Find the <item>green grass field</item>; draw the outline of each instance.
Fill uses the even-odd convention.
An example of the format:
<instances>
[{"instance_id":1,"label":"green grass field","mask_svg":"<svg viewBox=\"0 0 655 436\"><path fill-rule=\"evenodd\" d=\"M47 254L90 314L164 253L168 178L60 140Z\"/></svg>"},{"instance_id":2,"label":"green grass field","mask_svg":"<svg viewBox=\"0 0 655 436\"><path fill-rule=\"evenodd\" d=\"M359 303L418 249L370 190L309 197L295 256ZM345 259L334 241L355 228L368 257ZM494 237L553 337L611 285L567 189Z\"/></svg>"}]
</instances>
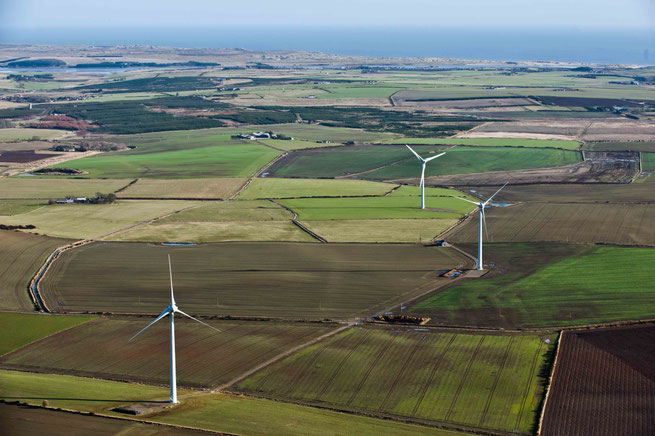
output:
<instances>
[{"instance_id":1,"label":"green grass field","mask_svg":"<svg viewBox=\"0 0 655 436\"><path fill-rule=\"evenodd\" d=\"M49 406L81 411L103 413L108 413L110 409L126 403L156 400L162 400L168 397L168 388L93 379L63 375L39 374L0 370L0 398L9 401L19 401L34 405L41 405L44 400L48 401Z\"/></svg>"},{"instance_id":2,"label":"green grass field","mask_svg":"<svg viewBox=\"0 0 655 436\"><path fill-rule=\"evenodd\" d=\"M17 215L29 212L40 207L45 205L47 203L43 200L32 199L34 200L0 200L0 221L5 216Z\"/></svg>"},{"instance_id":3,"label":"green grass field","mask_svg":"<svg viewBox=\"0 0 655 436\"><path fill-rule=\"evenodd\" d=\"M36 225L35 229L28 231L50 236L77 239L97 237L179 210L196 205L201 203L191 201L121 200L113 204L101 205L86 204L74 205L49 205L17 216L2 217L2 223L9 225Z\"/></svg>"},{"instance_id":4,"label":"green grass field","mask_svg":"<svg viewBox=\"0 0 655 436\"><path fill-rule=\"evenodd\" d=\"M280 149L289 151L302 149L313 148L317 148L329 146L341 145L341 143L339 142L321 143L323 142L300 140L285 140L273 139L267 140L259 140L256 142L263 144L271 146Z\"/></svg>"},{"instance_id":5,"label":"green grass field","mask_svg":"<svg viewBox=\"0 0 655 436\"><path fill-rule=\"evenodd\" d=\"M546 245L514 244L488 244L487 261L490 262L505 258L511 253L510 260L500 264L504 268L510 268L507 273L487 278L466 281L456 286L448 288L424 300L411 308L409 313L430 316L437 322L456 323L464 322L476 325L506 325L516 327L546 327L593 324L625 320L652 319L655 307L651 297L653 290L650 265L655 261L655 250L648 248L628 248L604 246L573 246L573 251L560 253L557 257L550 256L550 261L540 265L539 257L548 257L548 250ZM523 262L529 265L511 267L512 262Z\"/></svg>"},{"instance_id":6,"label":"green grass field","mask_svg":"<svg viewBox=\"0 0 655 436\"><path fill-rule=\"evenodd\" d=\"M125 313L160 313L167 303L166 289L168 277L166 255L170 254L172 259L177 302L191 315L233 315L281 317L289 319L351 319L362 314L370 315L442 284L446 279L438 277L441 271L469 264L467 259L452 249L412 244L336 244L300 243L221 243L192 246L163 246L158 244L98 242L64 252L41 282L41 294L53 310Z\"/></svg>"},{"instance_id":7,"label":"green grass field","mask_svg":"<svg viewBox=\"0 0 655 436\"><path fill-rule=\"evenodd\" d=\"M376 195L384 195L398 185L346 179L342 180L318 179L292 179L270 178L256 178L238 198L243 199L274 198L317 197L330 197Z\"/></svg>"},{"instance_id":8,"label":"green grass field","mask_svg":"<svg viewBox=\"0 0 655 436\"><path fill-rule=\"evenodd\" d=\"M67 244L70 240L44 237L15 231L0 230L0 310L14 310L29 311L35 309L28 294L28 286L31 280L50 254L57 248Z\"/></svg>"},{"instance_id":9,"label":"green grass field","mask_svg":"<svg viewBox=\"0 0 655 436\"><path fill-rule=\"evenodd\" d=\"M458 219L373 219L371 220L318 220L304 221L303 225L324 238L329 242L391 242L414 243L426 243L456 223Z\"/></svg>"},{"instance_id":10,"label":"green grass field","mask_svg":"<svg viewBox=\"0 0 655 436\"><path fill-rule=\"evenodd\" d=\"M271 174L276 177L338 177L368 171L358 176L362 178L379 180L415 178L420 176L420 164L404 146L381 146L338 147L297 151L286 156L271 167ZM445 155L427 165L426 177L451 174L461 174L492 171L501 171L558 166L571 164L581 160L581 155L576 151L541 148L485 147L460 147L446 150ZM430 146L420 145L413 148L422 156L427 157L445 147L437 145Z\"/></svg>"},{"instance_id":11,"label":"green grass field","mask_svg":"<svg viewBox=\"0 0 655 436\"><path fill-rule=\"evenodd\" d=\"M330 338L323 343L310 346L239 383L239 389L258 395L289 399L351 410L411 417L416 419L526 434L531 433L538 411L542 388L538 374L549 346L538 335L492 335L424 329L407 329L355 328Z\"/></svg>"},{"instance_id":12,"label":"green grass field","mask_svg":"<svg viewBox=\"0 0 655 436\"><path fill-rule=\"evenodd\" d=\"M206 199L224 199L228 198L236 192L243 186L247 179L245 178L206 178L202 179L141 179L116 195L120 197L139 198L173 198Z\"/></svg>"},{"instance_id":13,"label":"green grass field","mask_svg":"<svg viewBox=\"0 0 655 436\"><path fill-rule=\"evenodd\" d=\"M447 150L445 155L428 164L426 168L426 177L453 174L463 174L493 171L505 171L523 169L561 166L575 163L581 160L580 152L562 150L498 147L488 147L484 148L468 147L459 147ZM420 177L420 163L414 159L409 159L381 169L364 174L362 177L369 179L381 179L385 180L392 179L415 178Z\"/></svg>"},{"instance_id":14,"label":"green grass field","mask_svg":"<svg viewBox=\"0 0 655 436\"><path fill-rule=\"evenodd\" d=\"M109 193L114 192L130 183L131 179L117 180L98 180L76 179L59 179L55 180L31 177L18 177L14 178L0 178L0 197L4 199L37 199L62 198L67 196L82 197L88 197L95 196L96 192Z\"/></svg>"},{"instance_id":15,"label":"green grass field","mask_svg":"<svg viewBox=\"0 0 655 436\"><path fill-rule=\"evenodd\" d=\"M0 343L0 356L38 340L95 318L92 316L69 316L37 314L24 314L4 312L0 314L0 329L3 333Z\"/></svg>"},{"instance_id":16,"label":"green grass field","mask_svg":"<svg viewBox=\"0 0 655 436\"><path fill-rule=\"evenodd\" d=\"M31 140L37 136L40 140L45 140L52 139L64 136L67 132L62 130L27 128L0 128L0 142L11 142Z\"/></svg>"},{"instance_id":17,"label":"green grass field","mask_svg":"<svg viewBox=\"0 0 655 436\"><path fill-rule=\"evenodd\" d=\"M420 199L416 197L396 197L332 198L312 198L280 200L280 203L288 207L298 214L300 220L328 220L351 219L422 219L439 218L456 219L473 209L469 203L450 197L426 197L426 209L420 209Z\"/></svg>"},{"instance_id":18,"label":"green grass field","mask_svg":"<svg viewBox=\"0 0 655 436\"><path fill-rule=\"evenodd\" d=\"M258 144L245 143L237 145L224 145L173 151L144 153L115 152L89 157L67 162L53 166L53 168L74 168L87 173L90 178L173 178L224 177L248 177L254 173L277 156L281 152Z\"/></svg>"},{"instance_id":19,"label":"green grass field","mask_svg":"<svg viewBox=\"0 0 655 436\"><path fill-rule=\"evenodd\" d=\"M172 410L163 412L152 418L153 421L171 424L198 427L220 432L258 436L275 435L303 436L307 435L324 436L333 436L351 434L377 436L381 434L408 435L456 436L465 434L457 432L349 414L299 405L242 396L219 394L183 399L181 405Z\"/></svg>"},{"instance_id":20,"label":"green grass field","mask_svg":"<svg viewBox=\"0 0 655 436\"><path fill-rule=\"evenodd\" d=\"M557 148L569 150L578 150L581 144L577 141L563 140L547 140L529 139L507 138L403 138L401 139L396 139L386 142L393 144L432 144L455 145L465 145L483 147L514 147L537 148Z\"/></svg>"},{"instance_id":21,"label":"green grass field","mask_svg":"<svg viewBox=\"0 0 655 436\"><path fill-rule=\"evenodd\" d=\"M200 207L177 213L161 220L157 223L206 222L211 222L234 221L242 222L247 221L280 221L292 219L292 214L280 206L270 201L264 200L245 200L243 201L217 202L210 202Z\"/></svg>"}]
</instances>

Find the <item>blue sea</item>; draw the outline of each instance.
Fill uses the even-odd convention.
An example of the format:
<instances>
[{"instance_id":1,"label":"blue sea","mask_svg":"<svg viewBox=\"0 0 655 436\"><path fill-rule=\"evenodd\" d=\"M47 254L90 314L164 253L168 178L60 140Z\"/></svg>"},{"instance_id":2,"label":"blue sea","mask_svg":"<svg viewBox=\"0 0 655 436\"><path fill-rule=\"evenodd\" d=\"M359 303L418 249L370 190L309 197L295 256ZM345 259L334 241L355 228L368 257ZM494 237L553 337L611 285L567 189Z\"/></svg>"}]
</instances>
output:
<instances>
[{"instance_id":1,"label":"blue sea","mask_svg":"<svg viewBox=\"0 0 655 436\"><path fill-rule=\"evenodd\" d=\"M52 29L26 30L8 29L0 30L0 42L7 43L61 44L68 45L146 45L197 48L241 48L255 50L303 50L334 54L376 57L447 57L463 59L476 59L518 61L550 61L647 65L655 65L655 31L647 30L605 29L548 29L456 28L448 29L393 27L333 27L266 26L245 23L226 27L200 28L154 28L110 30L96 29Z\"/></svg>"}]
</instances>

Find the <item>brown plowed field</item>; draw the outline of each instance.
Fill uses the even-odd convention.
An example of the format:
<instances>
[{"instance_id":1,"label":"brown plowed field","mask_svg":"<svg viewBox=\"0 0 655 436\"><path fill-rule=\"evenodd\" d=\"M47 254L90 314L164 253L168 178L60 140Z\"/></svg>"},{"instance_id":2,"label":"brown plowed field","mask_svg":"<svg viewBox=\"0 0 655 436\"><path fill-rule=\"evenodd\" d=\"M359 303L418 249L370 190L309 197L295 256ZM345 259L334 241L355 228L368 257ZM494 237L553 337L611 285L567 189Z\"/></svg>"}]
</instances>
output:
<instances>
[{"instance_id":1,"label":"brown plowed field","mask_svg":"<svg viewBox=\"0 0 655 436\"><path fill-rule=\"evenodd\" d=\"M526 203L509 207L489 209L486 214L490 240L494 242L527 242L548 241L582 243L608 243L626 245L655 245L655 228L647 223L655 221L655 206L648 204L614 204ZM477 242L478 220L475 218L460 226L450 235L449 240L456 242Z\"/></svg>"},{"instance_id":2,"label":"brown plowed field","mask_svg":"<svg viewBox=\"0 0 655 436\"><path fill-rule=\"evenodd\" d=\"M99 319L48 337L3 356L0 362L3 368L48 373L56 373L124 381L136 381L150 384L167 385L169 381L169 319L165 318L130 342L130 338L151 322L152 317L125 319ZM311 323L292 324L275 322L233 321L206 321L221 332L214 330L178 315L176 319L177 374L179 385L190 387L213 387L226 382L282 352L328 332L335 325Z\"/></svg>"},{"instance_id":3,"label":"brown plowed field","mask_svg":"<svg viewBox=\"0 0 655 436\"><path fill-rule=\"evenodd\" d=\"M43 159L51 158L59 155L53 154L37 153L31 150L17 150L15 151L4 151L0 153L0 162L24 163L36 161Z\"/></svg>"},{"instance_id":4,"label":"brown plowed field","mask_svg":"<svg viewBox=\"0 0 655 436\"><path fill-rule=\"evenodd\" d=\"M56 261L40 285L41 292L51 310L64 312L159 313L168 304L167 289L168 274L166 256L171 253L177 302L191 315L224 315L283 317L289 319L340 319L372 314L423 293L450 280L439 277L441 271L466 265L467 259L455 251L444 247L427 247L411 244L238 243L212 243L178 247L144 243L102 243L89 244L66 252Z\"/></svg>"},{"instance_id":5,"label":"brown plowed field","mask_svg":"<svg viewBox=\"0 0 655 436\"><path fill-rule=\"evenodd\" d=\"M653 435L655 426L655 327L648 326L587 331L572 331L563 333L557 364L553 377L542 426L542 435L547 436L592 436L622 436Z\"/></svg>"}]
</instances>

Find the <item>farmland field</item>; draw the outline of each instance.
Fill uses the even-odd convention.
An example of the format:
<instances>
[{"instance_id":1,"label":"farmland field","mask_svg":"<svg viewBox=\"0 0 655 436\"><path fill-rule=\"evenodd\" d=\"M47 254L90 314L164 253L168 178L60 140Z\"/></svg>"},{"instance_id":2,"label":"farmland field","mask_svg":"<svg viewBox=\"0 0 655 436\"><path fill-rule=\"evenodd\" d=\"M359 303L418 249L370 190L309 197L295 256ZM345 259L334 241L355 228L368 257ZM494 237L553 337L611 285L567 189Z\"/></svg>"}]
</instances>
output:
<instances>
[{"instance_id":1,"label":"farmland field","mask_svg":"<svg viewBox=\"0 0 655 436\"><path fill-rule=\"evenodd\" d=\"M549 398L545 410L542 431L543 436L573 434L583 436L626 436L650 434L655 425L655 412L651 399L655 394L655 349L654 345L655 329L651 326L632 327L585 331L564 331L562 335L557 365L552 378Z\"/></svg>"},{"instance_id":2,"label":"farmland field","mask_svg":"<svg viewBox=\"0 0 655 436\"><path fill-rule=\"evenodd\" d=\"M94 318L93 316L54 316L34 313L30 314L9 313L4 312L0 314L0 330L3 334L0 340L0 355L4 354L31 343L39 339L88 321Z\"/></svg>"},{"instance_id":3,"label":"farmland field","mask_svg":"<svg viewBox=\"0 0 655 436\"><path fill-rule=\"evenodd\" d=\"M28 293L28 285L49 254L57 248L68 243L68 240L34 235L13 231L0 230L0 310L33 310L33 306Z\"/></svg>"},{"instance_id":4,"label":"farmland field","mask_svg":"<svg viewBox=\"0 0 655 436\"><path fill-rule=\"evenodd\" d=\"M41 294L55 311L90 311L158 313L168 304L165 291L168 281L166 255L172 255L178 302L189 314L268 316L298 319L349 318L376 312L441 284L445 279L437 277L440 271L467 264L467 259L448 248L398 244L221 243L184 247L177 247L140 243L94 243L63 253L41 283Z\"/></svg>"},{"instance_id":5,"label":"farmland field","mask_svg":"<svg viewBox=\"0 0 655 436\"><path fill-rule=\"evenodd\" d=\"M164 201L148 200L142 201L122 200L114 204L99 205L89 204L57 205L46 206L24 214L2 218L3 224L12 225L35 225L36 229L29 231L56 237L73 238L87 238L98 237L156 217L199 204L191 201Z\"/></svg>"},{"instance_id":6,"label":"farmland field","mask_svg":"<svg viewBox=\"0 0 655 436\"><path fill-rule=\"evenodd\" d=\"M274 198L315 197L330 197L376 195L384 195L398 185L346 179L342 180L306 179L256 178L238 198L243 199Z\"/></svg>"},{"instance_id":7,"label":"farmland field","mask_svg":"<svg viewBox=\"0 0 655 436\"><path fill-rule=\"evenodd\" d=\"M334 198L319 198L287 199L278 201L298 214L300 220L327 220L350 219L425 219L436 218L457 219L472 209L471 204L451 197L425 197L426 209L420 209L420 197L390 197Z\"/></svg>"},{"instance_id":8,"label":"farmland field","mask_svg":"<svg viewBox=\"0 0 655 436\"><path fill-rule=\"evenodd\" d=\"M498 194L497 201L512 202L520 201L547 202L555 202L618 203L630 203L655 202L655 190L644 184L546 184L524 185L509 185ZM490 196L496 191L497 187L470 187L484 196Z\"/></svg>"},{"instance_id":9,"label":"farmland field","mask_svg":"<svg viewBox=\"0 0 655 436\"><path fill-rule=\"evenodd\" d=\"M418 421L432 421L529 434L533 428L542 390L538 374L550 346L537 335L485 335L460 331L447 331L427 329L410 329L354 328L301 351L252 376L239 384L241 391L278 398L287 398L319 405L378 414L408 417Z\"/></svg>"},{"instance_id":10,"label":"farmland field","mask_svg":"<svg viewBox=\"0 0 655 436\"><path fill-rule=\"evenodd\" d=\"M271 176L281 177L331 178L374 169L403 160L415 159L405 146L389 145L384 146L380 145L372 146L354 146L330 147L296 151L289 154L270 167ZM443 146L418 146L414 149L423 156L444 148Z\"/></svg>"},{"instance_id":11,"label":"farmland field","mask_svg":"<svg viewBox=\"0 0 655 436\"><path fill-rule=\"evenodd\" d=\"M0 398L9 401L19 401L34 405L41 405L43 400L47 400L50 406L82 411L106 413L110 409L125 403L163 399L168 397L169 388L150 386L133 383L123 383L78 377L61 375L28 373L5 370L0 370Z\"/></svg>"},{"instance_id":12,"label":"farmland field","mask_svg":"<svg viewBox=\"0 0 655 436\"><path fill-rule=\"evenodd\" d=\"M273 202L264 200L248 200L246 201L212 202L200 207L180 212L145 226L142 226L108 239L117 241L184 242L261 241L286 241L311 242L316 240L291 222L293 214Z\"/></svg>"},{"instance_id":13,"label":"farmland field","mask_svg":"<svg viewBox=\"0 0 655 436\"><path fill-rule=\"evenodd\" d=\"M576 141L566 140L545 140L531 139L509 138L415 138L403 138L390 141L387 143L402 144L429 144L452 145L465 145L483 147L514 147L537 148L558 148L570 150L578 150L580 147L580 143Z\"/></svg>"},{"instance_id":14,"label":"farmland field","mask_svg":"<svg viewBox=\"0 0 655 436\"><path fill-rule=\"evenodd\" d=\"M113 318L102 318L46 338L38 342L3 356L0 363L4 368L43 372L50 372L123 381L127 380L162 385L169 384L169 328L167 320L156 324L142 335L130 342L131 337L152 321L152 317L132 318L127 319ZM178 315L176 325L178 384L188 387L214 387L226 382L289 348L301 344L328 332L337 325L311 323L285 324L277 322L261 322L205 321L221 331L214 330Z\"/></svg>"},{"instance_id":15,"label":"farmland field","mask_svg":"<svg viewBox=\"0 0 655 436\"><path fill-rule=\"evenodd\" d=\"M655 207L650 204L613 204L528 203L500 208L491 208L486 213L487 224L491 241L498 242L522 242L553 241L579 243L609 243L627 245L655 245L655 228L646 224L655 220ZM478 222L476 218L457 228L448 238L454 242L477 242Z\"/></svg>"},{"instance_id":16,"label":"farmland field","mask_svg":"<svg viewBox=\"0 0 655 436\"><path fill-rule=\"evenodd\" d=\"M602 246L551 244L486 244L486 264L493 265L494 269L482 279L466 280L432 295L410 308L409 314L432 317L432 322L481 326L524 327L546 327L594 324L628 320L651 319L655 310L655 304L651 297L653 290L650 265L655 261L655 249ZM469 246L470 253L476 248Z\"/></svg>"},{"instance_id":17,"label":"farmland field","mask_svg":"<svg viewBox=\"0 0 655 436\"><path fill-rule=\"evenodd\" d=\"M123 191L117 194L119 197L138 198L179 198L202 199L224 199L228 198L236 192L246 182L246 178L206 178L204 179L140 179Z\"/></svg>"},{"instance_id":18,"label":"farmland field","mask_svg":"<svg viewBox=\"0 0 655 436\"><path fill-rule=\"evenodd\" d=\"M505 171L523 169L561 166L575 163L581 160L580 152L565 150L499 147L459 147L447 150L445 155L427 165L426 170L426 177L453 174L463 174L493 171ZM384 180L410 178L418 178L420 174L420 166L416 159L409 159L378 170L367 173L362 177L369 179Z\"/></svg>"},{"instance_id":19,"label":"farmland field","mask_svg":"<svg viewBox=\"0 0 655 436\"><path fill-rule=\"evenodd\" d=\"M126 186L131 180L127 179L123 180L95 180L73 179L59 179L55 182L51 179L46 179L30 177L23 177L19 178L0 178L0 197L4 199L39 199L60 198L68 196L83 197L88 197L95 196L96 192L109 193L114 192Z\"/></svg>"},{"instance_id":20,"label":"farmland field","mask_svg":"<svg viewBox=\"0 0 655 436\"><path fill-rule=\"evenodd\" d=\"M4 404L0 404L0 434L19 436L36 435L65 436L91 434L98 435L109 435L128 434L132 436L151 436L155 431L158 436L201 436L207 433L188 429L174 428L158 425L114 419L104 417L76 414L59 411Z\"/></svg>"},{"instance_id":21,"label":"farmland field","mask_svg":"<svg viewBox=\"0 0 655 436\"><path fill-rule=\"evenodd\" d=\"M172 424L199 427L215 431L260 436L275 434L294 436L334 436L350 434L377 436L381 434L391 434L401 436L412 436L418 434L432 436L465 436L469 434L387 420L384 420L304 406L257 398L225 394L213 394L199 397L184 399L182 405L152 417L153 421Z\"/></svg>"},{"instance_id":22,"label":"farmland field","mask_svg":"<svg viewBox=\"0 0 655 436\"><path fill-rule=\"evenodd\" d=\"M426 243L453 225L457 223L457 219L440 218L442 219L402 219L342 220L318 220L304 221L303 225L330 242L393 242Z\"/></svg>"},{"instance_id":23,"label":"farmland field","mask_svg":"<svg viewBox=\"0 0 655 436\"><path fill-rule=\"evenodd\" d=\"M286 219L282 221L235 221L177 222L155 223L137 228L107 239L114 241L166 242L173 243L197 243L220 242L253 241L263 242L270 241L297 242L313 242L317 240Z\"/></svg>"},{"instance_id":24,"label":"farmland field","mask_svg":"<svg viewBox=\"0 0 655 436\"><path fill-rule=\"evenodd\" d=\"M0 200L0 219L4 218L4 216L18 215L21 214L26 213L45 205L47 203L42 200L33 199L31 200Z\"/></svg>"},{"instance_id":25,"label":"farmland field","mask_svg":"<svg viewBox=\"0 0 655 436\"><path fill-rule=\"evenodd\" d=\"M30 140L37 136L41 140L51 139L63 136L67 133L61 130L28 128L0 128L0 142L10 142Z\"/></svg>"},{"instance_id":26,"label":"farmland field","mask_svg":"<svg viewBox=\"0 0 655 436\"><path fill-rule=\"evenodd\" d=\"M105 153L99 156L88 157L55 165L51 168L73 168L88 173L88 177L100 178L173 178L222 177L248 177L254 173L281 153L269 147L256 144L245 143L237 145L224 145L173 151L145 153L117 152Z\"/></svg>"}]
</instances>

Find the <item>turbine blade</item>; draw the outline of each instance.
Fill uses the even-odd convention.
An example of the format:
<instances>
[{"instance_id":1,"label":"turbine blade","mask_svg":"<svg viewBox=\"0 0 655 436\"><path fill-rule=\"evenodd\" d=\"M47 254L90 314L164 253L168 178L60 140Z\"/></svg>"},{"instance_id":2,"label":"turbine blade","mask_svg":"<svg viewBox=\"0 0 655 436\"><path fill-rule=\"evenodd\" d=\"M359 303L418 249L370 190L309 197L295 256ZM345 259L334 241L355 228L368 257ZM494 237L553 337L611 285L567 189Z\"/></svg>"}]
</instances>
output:
<instances>
[{"instance_id":1,"label":"turbine blade","mask_svg":"<svg viewBox=\"0 0 655 436\"><path fill-rule=\"evenodd\" d=\"M197 322L215 330L219 332L221 332L222 331L210 325L191 316L183 312L178 309L178 310L175 311Z\"/></svg>"},{"instance_id":2,"label":"turbine blade","mask_svg":"<svg viewBox=\"0 0 655 436\"><path fill-rule=\"evenodd\" d=\"M472 201L465 198L459 197L452 197L454 198L462 200L479 206L479 203L477 202Z\"/></svg>"},{"instance_id":3,"label":"turbine blade","mask_svg":"<svg viewBox=\"0 0 655 436\"><path fill-rule=\"evenodd\" d=\"M170 254L168 254L169 272L170 279L171 293L171 304L174 304L174 296L173 285L172 270L171 263Z\"/></svg>"},{"instance_id":4,"label":"turbine blade","mask_svg":"<svg viewBox=\"0 0 655 436\"><path fill-rule=\"evenodd\" d=\"M489 204L489 203L496 195L497 194L510 182L506 182L503 186L494 193L484 204L485 205Z\"/></svg>"},{"instance_id":5,"label":"turbine blade","mask_svg":"<svg viewBox=\"0 0 655 436\"><path fill-rule=\"evenodd\" d=\"M489 237L487 229L486 218L486 214L484 211L484 206L481 210L482 214L481 214L484 226L486 238L488 242L490 240Z\"/></svg>"},{"instance_id":6,"label":"turbine blade","mask_svg":"<svg viewBox=\"0 0 655 436\"><path fill-rule=\"evenodd\" d=\"M139 335L158 321L163 318L167 315L172 311L170 307L170 306L152 322L132 337L129 341L131 341Z\"/></svg>"},{"instance_id":7,"label":"turbine blade","mask_svg":"<svg viewBox=\"0 0 655 436\"><path fill-rule=\"evenodd\" d=\"M441 156L447 153L444 152L442 153L441 153L435 156L429 157L431 158L426 158L425 161L428 162Z\"/></svg>"},{"instance_id":8,"label":"turbine blade","mask_svg":"<svg viewBox=\"0 0 655 436\"><path fill-rule=\"evenodd\" d=\"M424 162L424 159L413 150L409 145L405 144L408 149L416 156L419 161Z\"/></svg>"}]
</instances>

